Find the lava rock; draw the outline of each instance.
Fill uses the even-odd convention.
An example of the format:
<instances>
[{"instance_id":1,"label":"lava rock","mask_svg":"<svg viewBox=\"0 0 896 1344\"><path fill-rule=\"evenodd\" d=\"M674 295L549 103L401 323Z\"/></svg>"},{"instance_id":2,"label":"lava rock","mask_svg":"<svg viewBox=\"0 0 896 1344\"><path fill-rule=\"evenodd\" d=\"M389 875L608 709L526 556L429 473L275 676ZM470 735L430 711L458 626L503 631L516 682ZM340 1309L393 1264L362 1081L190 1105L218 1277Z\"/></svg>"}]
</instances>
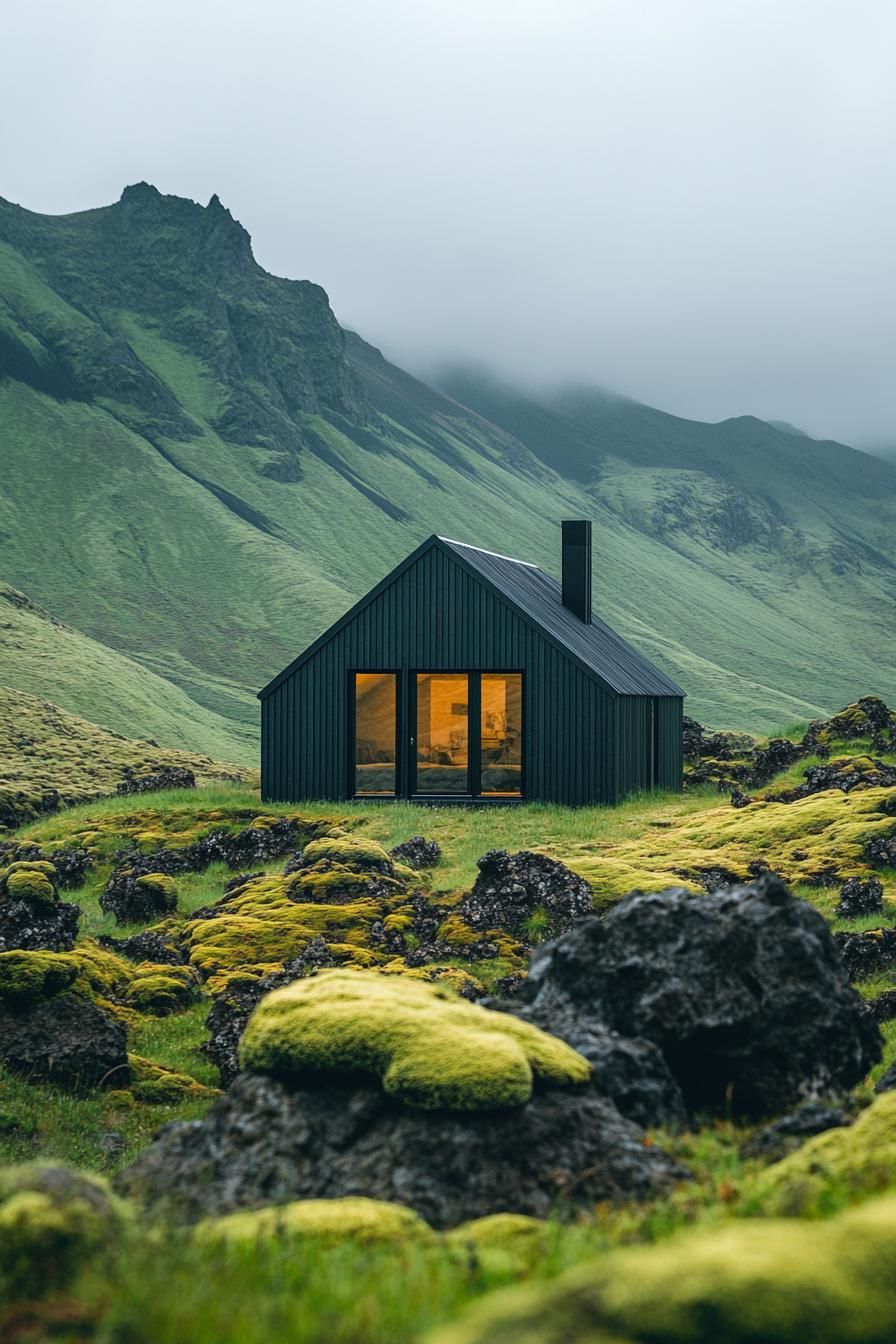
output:
<instances>
[{"instance_id":1,"label":"lava rock","mask_svg":"<svg viewBox=\"0 0 896 1344\"><path fill-rule=\"evenodd\" d=\"M565 1041L592 1064L594 1072L591 1085L598 1094L611 1100L623 1116L644 1127L658 1126L674 1131L685 1129L687 1114L681 1091L670 1071L659 1048L647 1039L625 1037L592 1020L584 1020L569 1002L554 1001L539 1008L508 1001L486 1000L485 1006L511 1012Z\"/></svg>"},{"instance_id":2,"label":"lava rock","mask_svg":"<svg viewBox=\"0 0 896 1344\"><path fill-rule=\"evenodd\" d=\"M159 965L185 965L189 959L187 946L174 930L162 928L148 929L138 934L120 939L105 935L98 939L99 943L110 950L135 962L148 962Z\"/></svg>"},{"instance_id":3,"label":"lava rock","mask_svg":"<svg viewBox=\"0 0 896 1344\"><path fill-rule=\"evenodd\" d=\"M31 1080L54 1082L74 1091L100 1086L125 1087L130 1078L125 1027L87 998L73 991L27 1004L16 1010L6 1005L0 1006L0 1061L10 1070Z\"/></svg>"},{"instance_id":4,"label":"lava rock","mask_svg":"<svg viewBox=\"0 0 896 1344\"><path fill-rule=\"evenodd\" d=\"M730 798L731 806L738 810L744 808L755 802L754 798L735 787L731 792Z\"/></svg>"},{"instance_id":5,"label":"lava rock","mask_svg":"<svg viewBox=\"0 0 896 1344\"><path fill-rule=\"evenodd\" d=\"M530 921L542 915L545 927L539 929L539 935L547 936L561 933L577 920L593 911L593 898L588 882L561 863L542 854L524 850L512 855L507 850L492 850L478 860L479 874L471 891L463 896L457 911L474 929L502 929L532 940Z\"/></svg>"},{"instance_id":6,"label":"lava rock","mask_svg":"<svg viewBox=\"0 0 896 1344\"><path fill-rule=\"evenodd\" d=\"M322 937L318 935L297 956L284 964L283 969L260 979L232 979L215 999L205 1022L211 1036L199 1048L218 1068L222 1088L228 1088L240 1072L238 1053L239 1042L254 1008L265 994L321 969L341 964L340 959L333 954Z\"/></svg>"},{"instance_id":7,"label":"lava rock","mask_svg":"<svg viewBox=\"0 0 896 1344\"><path fill-rule=\"evenodd\" d=\"M141 872L136 869L119 869L113 871L100 898L100 906L105 912L113 914L118 924L145 923L171 913L177 906L177 891L173 878L166 874L154 871Z\"/></svg>"},{"instance_id":8,"label":"lava rock","mask_svg":"<svg viewBox=\"0 0 896 1344\"><path fill-rule=\"evenodd\" d=\"M891 867L896 866L896 830L887 835L874 835L866 842L864 850L865 856L869 862L885 867Z\"/></svg>"},{"instance_id":9,"label":"lava rock","mask_svg":"<svg viewBox=\"0 0 896 1344\"><path fill-rule=\"evenodd\" d=\"M22 949L61 952L69 951L74 947L78 932L81 909L80 905L58 901L51 907L38 908L26 901L7 901L0 902L0 952Z\"/></svg>"},{"instance_id":10,"label":"lava rock","mask_svg":"<svg viewBox=\"0 0 896 1344\"><path fill-rule=\"evenodd\" d=\"M836 932L833 936L837 948L845 964L849 977L853 981L861 981L896 964L896 928L881 928L859 932L845 931Z\"/></svg>"},{"instance_id":11,"label":"lava rock","mask_svg":"<svg viewBox=\"0 0 896 1344\"><path fill-rule=\"evenodd\" d=\"M19 860L46 861L52 864L56 872L55 884L61 889L71 890L82 886L87 873L95 864L95 857L83 848L72 848L43 852L39 846L22 847L15 846L15 858Z\"/></svg>"},{"instance_id":12,"label":"lava rock","mask_svg":"<svg viewBox=\"0 0 896 1344\"><path fill-rule=\"evenodd\" d=\"M785 1116L755 1133L741 1148L741 1155L746 1158L760 1158L770 1162L779 1160L798 1148L806 1139L836 1127L847 1127L853 1123L854 1117L845 1107L822 1101L813 1101L807 1103Z\"/></svg>"},{"instance_id":13,"label":"lava rock","mask_svg":"<svg viewBox=\"0 0 896 1344\"><path fill-rule=\"evenodd\" d=\"M866 1008L876 1022L881 1023L892 1020L896 1017L896 990L885 990L875 997L866 1001Z\"/></svg>"},{"instance_id":14,"label":"lava rock","mask_svg":"<svg viewBox=\"0 0 896 1344\"><path fill-rule=\"evenodd\" d=\"M170 789L192 789L196 787L195 774L187 768L170 765L160 765L148 770L142 768L138 771L136 767L124 766L123 777L116 789L117 795L125 796Z\"/></svg>"},{"instance_id":15,"label":"lava rock","mask_svg":"<svg viewBox=\"0 0 896 1344\"><path fill-rule=\"evenodd\" d=\"M688 1176L659 1147L645 1144L643 1132L622 1117L613 1105L590 1092L547 1091L513 1110L461 1114L410 1109L372 1088L294 1088L258 1074L243 1073L200 1122L168 1124L134 1165L118 1175L116 1187L154 1209L188 1220L299 1199L362 1196L409 1205L437 1229L500 1211L546 1217L566 1204L591 1210L598 1201L647 1198Z\"/></svg>"},{"instance_id":16,"label":"lava rock","mask_svg":"<svg viewBox=\"0 0 896 1344\"><path fill-rule=\"evenodd\" d=\"M839 918L850 919L883 913L883 885L877 877L872 877L866 880L854 877L846 881L841 889L835 913Z\"/></svg>"},{"instance_id":17,"label":"lava rock","mask_svg":"<svg viewBox=\"0 0 896 1344\"><path fill-rule=\"evenodd\" d=\"M422 870L431 868L437 864L441 857L441 848L436 841L427 840L422 836L418 835L410 838L389 851L391 857L395 862L403 864L415 870Z\"/></svg>"},{"instance_id":18,"label":"lava rock","mask_svg":"<svg viewBox=\"0 0 896 1344\"><path fill-rule=\"evenodd\" d=\"M755 786L762 785L783 770L787 769L805 754L801 745L784 738L771 739L765 747L754 750L750 766L749 777L750 783Z\"/></svg>"},{"instance_id":19,"label":"lava rock","mask_svg":"<svg viewBox=\"0 0 896 1344\"><path fill-rule=\"evenodd\" d=\"M603 918L590 917L534 955L523 994L540 1015L569 1011L632 1038L643 1037L658 1045L690 1109L724 1111L730 1106L740 1115L760 1117L777 1114L803 1100L848 1089L861 1079L881 1055L881 1035L850 982L823 916L791 894L779 879L768 875L752 885L704 895L677 888L654 894L635 892L624 898Z\"/></svg>"}]
</instances>

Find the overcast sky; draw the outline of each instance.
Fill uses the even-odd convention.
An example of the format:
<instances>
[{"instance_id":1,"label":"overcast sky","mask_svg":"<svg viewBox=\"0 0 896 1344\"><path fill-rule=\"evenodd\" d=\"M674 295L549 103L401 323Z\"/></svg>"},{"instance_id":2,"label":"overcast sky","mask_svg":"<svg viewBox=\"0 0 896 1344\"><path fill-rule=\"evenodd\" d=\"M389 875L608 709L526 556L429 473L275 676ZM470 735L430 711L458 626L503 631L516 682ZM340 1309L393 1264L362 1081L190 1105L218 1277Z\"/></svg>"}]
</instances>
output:
<instances>
[{"instance_id":1,"label":"overcast sky","mask_svg":"<svg viewBox=\"0 0 896 1344\"><path fill-rule=\"evenodd\" d=\"M425 369L444 359L473 358L536 383L589 380L685 415L711 419L746 413L790 420L819 436L896 442L896 77L896 4L888 0L261 0L32 0L4 6L0 126L0 194L34 210L61 213L108 203L135 180L205 202L214 191L251 232L257 259L275 273L322 283L339 317L408 368Z\"/></svg>"}]
</instances>

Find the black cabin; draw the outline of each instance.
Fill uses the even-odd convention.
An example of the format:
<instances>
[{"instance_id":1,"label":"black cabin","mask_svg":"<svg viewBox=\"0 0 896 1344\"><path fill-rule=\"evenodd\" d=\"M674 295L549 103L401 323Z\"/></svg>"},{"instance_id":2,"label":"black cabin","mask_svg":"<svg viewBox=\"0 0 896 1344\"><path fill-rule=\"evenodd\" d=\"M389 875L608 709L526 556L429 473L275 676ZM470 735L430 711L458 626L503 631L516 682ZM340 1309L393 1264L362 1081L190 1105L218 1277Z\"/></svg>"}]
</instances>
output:
<instances>
[{"instance_id":1,"label":"black cabin","mask_svg":"<svg viewBox=\"0 0 896 1344\"><path fill-rule=\"evenodd\" d=\"M591 612L591 523L584 520L562 523L562 585L533 565L433 534L260 692L262 704L262 795L266 800L411 798L430 802L507 802L522 799L568 804L611 803L636 790L681 787L683 691Z\"/></svg>"}]
</instances>

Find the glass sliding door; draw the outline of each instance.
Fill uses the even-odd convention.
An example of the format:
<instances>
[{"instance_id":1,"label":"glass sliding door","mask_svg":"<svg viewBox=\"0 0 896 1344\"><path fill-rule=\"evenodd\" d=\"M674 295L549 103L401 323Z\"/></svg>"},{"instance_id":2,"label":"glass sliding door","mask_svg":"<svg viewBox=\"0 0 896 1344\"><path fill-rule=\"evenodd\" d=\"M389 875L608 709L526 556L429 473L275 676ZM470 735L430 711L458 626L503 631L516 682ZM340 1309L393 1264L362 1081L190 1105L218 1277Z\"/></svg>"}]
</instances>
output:
<instances>
[{"instance_id":1,"label":"glass sliding door","mask_svg":"<svg viewBox=\"0 0 896 1344\"><path fill-rule=\"evenodd\" d=\"M397 791L397 678L395 673L356 673L354 679L354 793L359 796L395 796Z\"/></svg>"},{"instance_id":2,"label":"glass sliding door","mask_svg":"<svg viewBox=\"0 0 896 1344\"><path fill-rule=\"evenodd\" d=\"M480 793L489 796L520 797L522 793L522 676L518 673L482 673L480 704L480 764L481 768Z\"/></svg>"},{"instance_id":3,"label":"glass sliding door","mask_svg":"<svg viewBox=\"0 0 896 1344\"><path fill-rule=\"evenodd\" d=\"M416 678L416 730L415 745L416 793L437 795L466 794L470 793L469 762L470 733L469 728L469 679L467 673L417 673Z\"/></svg>"}]
</instances>

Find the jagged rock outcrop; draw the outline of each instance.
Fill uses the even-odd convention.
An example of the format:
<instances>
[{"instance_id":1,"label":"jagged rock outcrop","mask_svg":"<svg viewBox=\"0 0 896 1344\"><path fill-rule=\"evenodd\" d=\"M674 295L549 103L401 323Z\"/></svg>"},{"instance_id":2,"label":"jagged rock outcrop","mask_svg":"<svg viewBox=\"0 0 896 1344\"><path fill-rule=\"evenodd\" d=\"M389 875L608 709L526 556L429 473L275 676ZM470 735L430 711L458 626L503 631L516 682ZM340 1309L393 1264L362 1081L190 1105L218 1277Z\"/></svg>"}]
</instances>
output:
<instances>
[{"instance_id":1,"label":"jagged rock outcrop","mask_svg":"<svg viewBox=\"0 0 896 1344\"><path fill-rule=\"evenodd\" d=\"M31 1080L54 1082L74 1091L98 1086L125 1087L130 1077L125 1027L87 997L75 992L65 992L20 1003L0 1002L0 1060L6 1068Z\"/></svg>"},{"instance_id":2,"label":"jagged rock outcrop","mask_svg":"<svg viewBox=\"0 0 896 1344\"><path fill-rule=\"evenodd\" d=\"M499 1210L545 1217L567 1204L591 1209L597 1201L647 1198L687 1175L659 1147L644 1145L642 1131L594 1093L543 1092L519 1109L462 1115L411 1109L370 1088L293 1088L263 1075L246 1073L217 1101L203 1121L165 1126L142 1156L117 1179L118 1188L149 1206L189 1220L298 1199L360 1195L407 1204L435 1227L444 1228Z\"/></svg>"},{"instance_id":3,"label":"jagged rock outcrop","mask_svg":"<svg viewBox=\"0 0 896 1344\"><path fill-rule=\"evenodd\" d=\"M841 888L835 912L839 918L852 919L881 914L883 910L883 885L877 877L864 878L849 878Z\"/></svg>"},{"instance_id":4,"label":"jagged rock outcrop","mask_svg":"<svg viewBox=\"0 0 896 1344\"><path fill-rule=\"evenodd\" d=\"M422 870L432 868L439 862L441 855L441 848L437 841L425 839L422 835L416 835L393 847L389 852L392 859L397 862L416 870Z\"/></svg>"},{"instance_id":5,"label":"jagged rock outcrop","mask_svg":"<svg viewBox=\"0 0 896 1344\"><path fill-rule=\"evenodd\" d=\"M861 981L896 964L896 928L883 928L863 931L838 931L832 937L846 967L849 977L853 981Z\"/></svg>"},{"instance_id":6,"label":"jagged rock outcrop","mask_svg":"<svg viewBox=\"0 0 896 1344\"><path fill-rule=\"evenodd\" d=\"M774 1115L802 1100L847 1089L861 1079L881 1055L881 1035L849 981L835 943L822 916L791 894L779 879L768 875L753 885L702 895L676 888L655 894L631 893L601 919L591 917L535 953L523 994L546 1025L558 1014L578 1014L582 1022L594 1021L630 1037L644 1037L658 1045L691 1110L732 1108L746 1116Z\"/></svg>"},{"instance_id":7,"label":"jagged rock outcrop","mask_svg":"<svg viewBox=\"0 0 896 1344\"><path fill-rule=\"evenodd\" d=\"M532 941L561 933L578 919L593 911L593 898L588 882L563 864L542 854L524 850L512 855L507 850L492 850L478 860L479 873L471 891L462 898L458 908L460 915L475 929L503 929Z\"/></svg>"},{"instance_id":8,"label":"jagged rock outcrop","mask_svg":"<svg viewBox=\"0 0 896 1344\"><path fill-rule=\"evenodd\" d=\"M18 860L0 869L0 952L19 949L63 952L73 948L77 935L81 910L78 905L60 901L56 884L56 871L52 864L37 860L22 861Z\"/></svg>"}]
</instances>

